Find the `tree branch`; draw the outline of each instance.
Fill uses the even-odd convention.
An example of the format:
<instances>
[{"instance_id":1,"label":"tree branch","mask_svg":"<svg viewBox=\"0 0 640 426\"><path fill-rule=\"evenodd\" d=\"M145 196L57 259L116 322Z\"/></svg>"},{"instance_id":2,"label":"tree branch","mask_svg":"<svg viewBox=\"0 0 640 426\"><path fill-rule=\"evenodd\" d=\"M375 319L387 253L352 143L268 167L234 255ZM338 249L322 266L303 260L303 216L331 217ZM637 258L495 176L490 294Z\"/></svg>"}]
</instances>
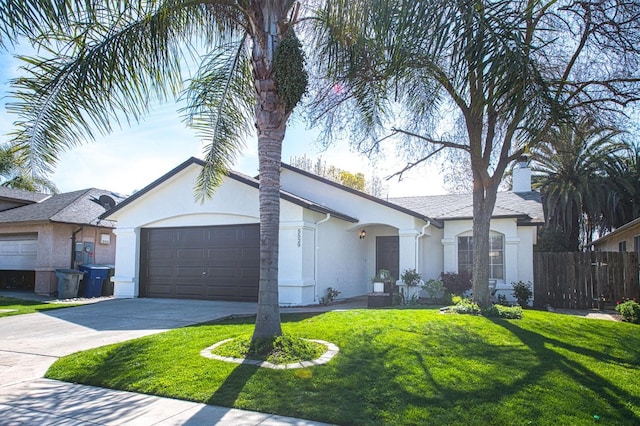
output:
<instances>
[{"instance_id":1,"label":"tree branch","mask_svg":"<svg viewBox=\"0 0 640 426\"><path fill-rule=\"evenodd\" d=\"M398 176L398 180L401 180L404 173L409 170L422 163L426 161L446 148L444 145L435 151L420 159L414 162L407 163L405 167L401 170L390 175L384 178L387 181L391 179L396 176Z\"/></svg>"},{"instance_id":2,"label":"tree branch","mask_svg":"<svg viewBox=\"0 0 640 426\"><path fill-rule=\"evenodd\" d=\"M392 128L392 134L382 139L389 138L391 136L399 133L407 136L414 137L421 140L431 143L435 144L440 145L444 148L448 148L459 149L469 152L469 146L451 142L439 140L420 135L413 132L395 128Z\"/></svg>"}]
</instances>

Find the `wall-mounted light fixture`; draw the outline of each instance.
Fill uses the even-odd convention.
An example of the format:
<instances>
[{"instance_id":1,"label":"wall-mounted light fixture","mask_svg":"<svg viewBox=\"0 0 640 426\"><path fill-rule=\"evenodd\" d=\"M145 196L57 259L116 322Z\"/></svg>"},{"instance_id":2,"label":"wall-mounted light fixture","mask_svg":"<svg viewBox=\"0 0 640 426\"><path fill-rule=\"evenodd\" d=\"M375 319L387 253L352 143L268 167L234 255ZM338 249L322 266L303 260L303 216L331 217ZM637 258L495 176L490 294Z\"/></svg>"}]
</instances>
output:
<instances>
[{"instance_id":1,"label":"wall-mounted light fixture","mask_svg":"<svg viewBox=\"0 0 640 426\"><path fill-rule=\"evenodd\" d=\"M359 234L359 239L364 239L366 236L366 230L364 229L362 229Z\"/></svg>"}]
</instances>

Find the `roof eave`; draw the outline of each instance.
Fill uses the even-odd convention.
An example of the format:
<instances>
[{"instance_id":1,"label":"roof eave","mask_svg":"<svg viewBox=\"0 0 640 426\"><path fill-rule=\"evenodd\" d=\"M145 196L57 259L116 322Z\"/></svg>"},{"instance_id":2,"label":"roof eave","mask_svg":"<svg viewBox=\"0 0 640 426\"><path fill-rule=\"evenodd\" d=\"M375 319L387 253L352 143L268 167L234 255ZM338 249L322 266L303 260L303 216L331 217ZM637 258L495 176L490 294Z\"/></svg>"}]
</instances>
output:
<instances>
[{"instance_id":1,"label":"roof eave","mask_svg":"<svg viewBox=\"0 0 640 426\"><path fill-rule=\"evenodd\" d=\"M205 162L195 157L191 157L173 169L134 194L128 197L113 208L100 215L98 219L106 219L111 215L140 198L171 178L192 165L197 164L201 166L205 166Z\"/></svg>"},{"instance_id":2,"label":"roof eave","mask_svg":"<svg viewBox=\"0 0 640 426\"><path fill-rule=\"evenodd\" d=\"M406 208L371 195L354 189L306 171L284 163L281 163L282 168L289 170L328 185L368 200L385 206L430 223L437 228L442 229L444 226L440 219L435 219Z\"/></svg>"},{"instance_id":3,"label":"roof eave","mask_svg":"<svg viewBox=\"0 0 640 426\"><path fill-rule=\"evenodd\" d=\"M194 164L204 167L206 162L195 157L192 157L187 160L153 182L137 192L120 203L112 209L104 213L97 218L101 220L113 220L108 218L114 213L151 191L156 187L160 185L187 168ZM321 206L304 202L294 197L288 195L281 192L280 195L281 198L305 208L325 214L331 214L333 217L354 223L356 223L360 220L341 213ZM241 175L230 170L226 175L230 178L253 187L259 190L259 183L255 180Z\"/></svg>"}]
</instances>

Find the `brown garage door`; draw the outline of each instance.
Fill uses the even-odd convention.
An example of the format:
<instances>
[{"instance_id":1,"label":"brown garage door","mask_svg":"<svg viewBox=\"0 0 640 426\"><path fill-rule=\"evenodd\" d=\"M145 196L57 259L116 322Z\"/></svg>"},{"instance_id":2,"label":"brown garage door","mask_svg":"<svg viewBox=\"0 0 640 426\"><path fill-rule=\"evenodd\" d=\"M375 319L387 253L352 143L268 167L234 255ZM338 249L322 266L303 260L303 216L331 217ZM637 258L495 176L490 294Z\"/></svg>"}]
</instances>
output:
<instances>
[{"instance_id":1,"label":"brown garage door","mask_svg":"<svg viewBox=\"0 0 640 426\"><path fill-rule=\"evenodd\" d=\"M257 301L259 274L259 224L227 226L166 228L151 228L141 229L141 281L140 286L141 296L150 297L248 301Z\"/></svg>"}]
</instances>

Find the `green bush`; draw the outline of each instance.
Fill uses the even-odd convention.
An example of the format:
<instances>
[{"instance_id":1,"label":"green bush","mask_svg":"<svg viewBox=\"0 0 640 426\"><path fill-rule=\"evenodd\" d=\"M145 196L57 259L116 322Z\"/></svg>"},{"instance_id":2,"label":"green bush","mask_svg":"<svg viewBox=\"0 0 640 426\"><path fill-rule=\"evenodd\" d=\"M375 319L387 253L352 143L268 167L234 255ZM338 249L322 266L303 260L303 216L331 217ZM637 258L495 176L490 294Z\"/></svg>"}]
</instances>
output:
<instances>
[{"instance_id":1,"label":"green bush","mask_svg":"<svg viewBox=\"0 0 640 426\"><path fill-rule=\"evenodd\" d=\"M490 307L483 310L482 313L484 316L491 317L496 317L508 319L521 319L523 316L523 309L519 306L515 306L513 307L496 304Z\"/></svg>"},{"instance_id":2,"label":"green bush","mask_svg":"<svg viewBox=\"0 0 640 426\"><path fill-rule=\"evenodd\" d=\"M327 305L333 302L338 296L341 292L331 287L328 287L325 292L325 295L320 298L319 303L322 305Z\"/></svg>"},{"instance_id":3,"label":"green bush","mask_svg":"<svg viewBox=\"0 0 640 426\"><path fill-rule=\"evenodd\" d=\"M452 308L453 311L460 314L466 314L477 315L481 314L481 309L478 304L474 303L469 299L461 298ZM454 299L458 299L455 296Z\"/></svg>"},{"instance_id":4,"label":"green bush","mask_svg":"<svg viewBox=\"0 0 640 426\"><path fill-rule=\"evenodd\" d=\"M621 303L616 306L616 311L622 315L623 321L640 324L640 304L633 300L628 300Z\"/></svg>"},{"instance_id":5,"label":"green bush","mask_svg":"<svg viewBox=\"0 0 640 426\"><path fill-rule=\"evenodd\" d=\"M531 283L524 283L523 281L519 281L515 283L511 283L513 290L512 294L516 299L518 303L522 308L528 306L529 299L533 296Z\"/></svg>"},{"instance_id":6,"label":"green bush","mask_svg":"<svg viewBox=\"0 0 640 426\"><path fill-rule=\"evenodd\" d=\"M422 279L421 275L414 269L406 269L401 275L401 279L403 283L410 287L414 287L419 285Z\"/></svg>"},{"instance_id":7,"label":"green bush","mask_svg":"<svg viewBox=\"0 0 640 426\"><path fill-rule=\"evenodd\" d=\"M431 279L427 280L422 287L422 290L428 294L429 298L434 299L444 294L445 292L445 288L441 280Z\"/></svg>"},{"instance_id":8,"label":"green bush","mask_svg":"<svg viewBox=\"0 0 640 426\"><path fill-rule=\"evenodd\" d=\"M512 307L496 304L484 309L480 308L479 305L468 299L457 296L452 296L454 305L450 307L451 311L459 314L482 315L488 317L496 317L508 319L521 319L523 316L523 309L519 306Z\"/></svg>"},{"instance_id":9,"label":"green bush","mask_svg":"<svg viewBox=\"0 0 640 426\"><path fill-rule=\"evenodd\" d=\"M453 295L463 295L464 292L471 289L472 287L471 275L465 271L459 273L451 272L444 272L441 274L442 282L447 291Z\"/></svg>"}]
</instances>

